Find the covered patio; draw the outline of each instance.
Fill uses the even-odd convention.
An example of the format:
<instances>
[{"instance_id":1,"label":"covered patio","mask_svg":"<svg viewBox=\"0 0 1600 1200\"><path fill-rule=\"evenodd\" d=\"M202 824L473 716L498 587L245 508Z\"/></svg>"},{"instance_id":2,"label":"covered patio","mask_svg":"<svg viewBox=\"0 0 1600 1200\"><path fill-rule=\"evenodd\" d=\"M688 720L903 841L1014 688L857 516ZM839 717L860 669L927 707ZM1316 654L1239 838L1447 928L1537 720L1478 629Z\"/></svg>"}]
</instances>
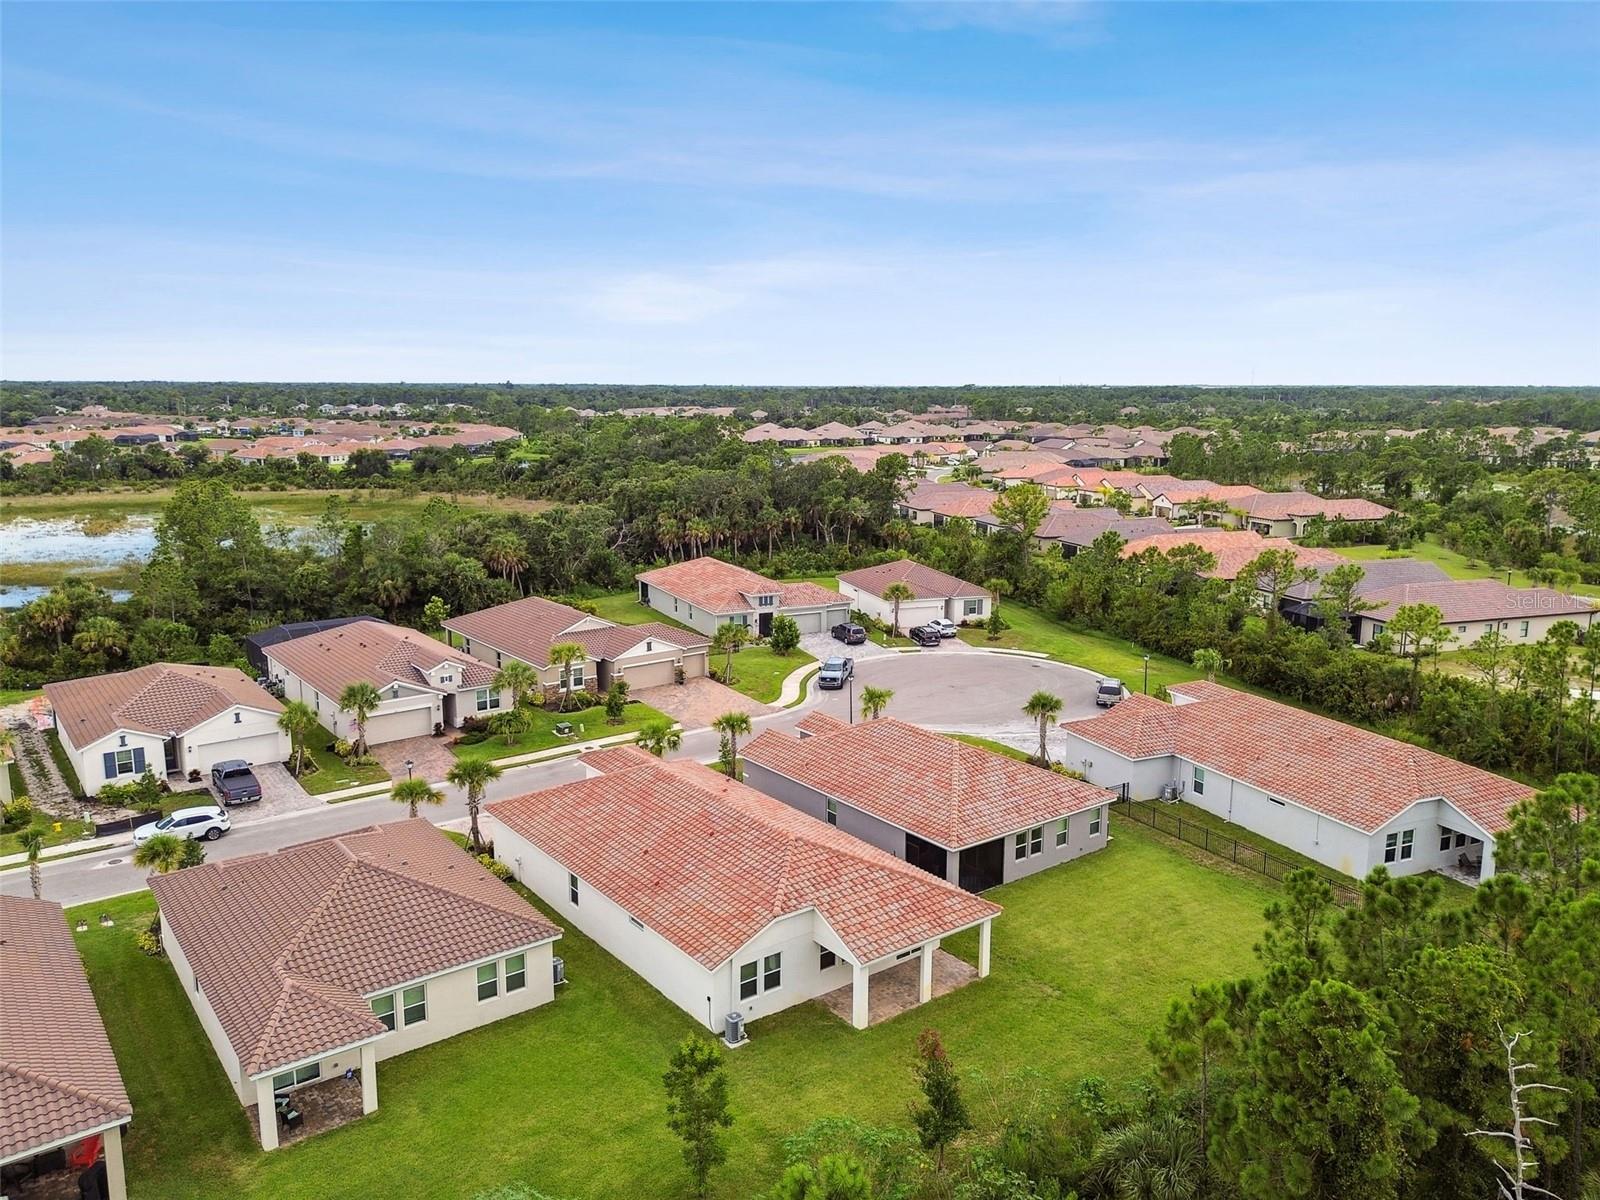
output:
<instances>
[{"instance_id":1,"label":"covered patio","mask_svg":"<svg viewBox=\"0 0 1600 1200\"><path fill-rule=\"evenodd\" d=\"M889 964L873 970L871 964L853 964L851 983L818 996L818 1001L831 1012L860 1030L879 1024L990 974L992 920L979 923L979 961L976 967L941 949L939 938L898 954Z\"/></svg>"},{"instance_id":2,"label":"covered patio","mask_svg":"<svg viewBox=\"0 0 1600 1200\"><path fill-rule=\"evenodd\" d=\"M263 1124L259 1105L248 1105L247 1114L250 1124L263 1148L268 1150L293 1144L357 1120L376 1107L375 1080L373 1087L373 1103L369 1106L364 1100L363 1073L357 1072L351 1076L341 1075L276 1093L273 1099L274 1112L267 1116L268 1124Z\"/></svg>"}]
</instances>

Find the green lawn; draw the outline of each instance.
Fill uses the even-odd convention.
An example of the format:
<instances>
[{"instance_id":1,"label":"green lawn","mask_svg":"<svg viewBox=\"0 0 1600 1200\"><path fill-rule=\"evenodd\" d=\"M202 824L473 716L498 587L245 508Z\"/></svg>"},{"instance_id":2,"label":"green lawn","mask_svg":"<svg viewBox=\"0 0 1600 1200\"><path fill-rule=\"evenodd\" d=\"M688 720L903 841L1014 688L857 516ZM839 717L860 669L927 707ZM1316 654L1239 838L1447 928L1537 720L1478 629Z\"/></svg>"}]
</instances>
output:
<instances>
[{"instance_id":1,"label":"green lawn","mask_svg":"<svg viewBox=\"0 0 1600 1200\"><path fill-rule=\"evenodd\" d=\"M74 819L57 819L43 813L36 812L27 826L20 826L14 829L7 827L0 835L0 856L22 853L21 835L29 828L38 830L43 838L43 846L47 848L67 844L93 835L94 826L90 823ZM18 788L14 779L12 796L24 795L25 791ZM7 767L15 774L15 765L8 763Z\"/></svg>"},{"instance_id":2,"label":"green lawn","mask_svg":"<svg viewBox=\"0 0 1600 1200\"><path fill-rule=\"evenodd\" d=\"M1071 627L1023 604L1007 600L1000 605L1001 617L1010 627L994 642L983 628L963 628L958 636L975 646L1023 649L1047 653L1052 659L1120 679L1130 691L1141 691L1144 684L1144 651L1135 644L1107 634ZM1162 686L1199 679L1202 673L1174 658L1152 652L1149 663L1149 688L1152 693Z\"/></svg>"},{"instance_id":3,"label":"green lawn","mask_svg":"<svg viewBox=\"0 0 1600 1200\"><path fill-rule=\"evenodd\" d=\"M636 732L650 720L664 719L664 714L643 703L634 702L627 705L623 721L617 725L607 724L604 706L595 706L564 714L538 709L530 710L532 725L528 732L516 738L508 746L503 737L492 736L480 743L452 745L452 751L459 760L500 759L547 749L557 746ZM556 735L555 724L567 721L580 731L569 737Z\"/></svg>"},{"instance_id":4,"label":"green lawn","mask_svg":"<svg viewBox=\"0 0 1600 1200\"><path fill-rule=\"evenodd\" d=\"M380 1064L380 1111L355 1124L267 1156L255 1150L244 1119L169 963L140 955L132 941L151 897L140 895L85 907L91 930L77 936L137 1114L127 1142L130 1194L137 1200L365 1200L374 1195L470 1197L479 1190L519 1181L561 1197L678 1199L690 1195L676 1145L664 1127L661 1073L672 1046L696 1026L685 1014L571 928L558 946L570 980L551 1005ZM1200 867L1147 831L1115 821L1109 849L989 893L1007 909L995 926L993 975L897 1020L858 1033L811 1003L754 1023L750 1045L727 1056L734 1125L728 1134L729 1162L713 1176L713 1196L741 1200L772 1184L780 1164L780 1139L821 1116L838 1114L904 1126L915 1089L911 1068L914 1038L928 1024L939 1028L957 1065L991 1077L1026 1069L1053 1083L1095 1072L1118 1084L1148 1069L1145 1041L1172 996L1190 984L1248 973L1263 908L1275 895L1265 884ZM976 934L964 934L948 948L974 960ZM112 930L92 923L101 910L118 918ZM977 1121L991 1120L987 1106L973 1104Z\"/></svg>"},{"instance_id":5,"label":"green lawn","mask_svg":"<svg viewBox=\"0 0 1600 1200\"><path fill-rule=\"evenodd\" d=\"M1414 543L1411 547L1397 551L1380 544L1334 547L1337 553L1361 562L1383 559L1413 558L1434 563L1453 579L1469 579L1492 578L1505 582L1510 569L1510 584L1519 587L1530 587L1534 585L1523 571L1507 568L1497 569L1473 560L1430 539ZM1575 593L1600 598L1600 586L1579 584L1570 589Z\"/></svg>"},{"instance_id":6,"label":"green lawn","mask_svg":"<svg viewBox=\"0 0 1600 1200\"><path fill-rule=\"evenodd\" d=\"M0 688L0 706L9 706L14 704L25 703L42 694L42 689L8 689Z\"/></svg>"},{"instance_id":7,"label":"green lawn","mask_svg":"<svg viewBox=\"0 0 1600 1200\"><path fill-rule=\"evenodd\" d=\"M1234 839L1240 843L1269 853L1289 863L1294 868L1312 868L1325 875L1330 870L1322 864L1252 831L1215 815L1186 801L1171 804L1154 801L1143 801L1138 806L1155 812L1162 821L1162 829L1170 829L1172 819L1181 819L1185 827L1192 826ZM1199 835L1189 832L1186 827L1184 836L1197 841ZM1222 842L1214 842L1215 846L1221 847Z\"/></svg>"},{"instance_id":8,"label":"green lawn","mask_svg":"<svg viewBox=\"0 0 1600 1200\"><path fill-rule=\"evenodd\" d=\"M71 793L76 797L84 794L74 766L66 753L56 730L52 729L47 731L45 736L51 757Z\"/></svg>"},{"instance_id":9,"label":"green lawn","mask_svg":"<svg viewBox=\"0 0 1600 1200\"><path fill-rule=\"evenodd\" d=\"M1030 761L1030 756L1027 752L994 740L975 735L963 733L950 733L945 735L958 741L1020 761Z\"/></svg>"},{"instance_id":10,"label":"green lawn","mask_svg":"<svg viewBox=\"0 0 1600 1200\"><path fill-rule=\"evenodd\" d=\"M796 669L816 661L812 656L797 648L786 655L779 655L764 645L750 645L743 648L733 656L733 678L728 686L760 703L774 703L779 697L783 680ZM710 664L720 672L723 665L723 656L712 654Z\"/></svg>"},{"instance_id":11,"label":"green lawn","mask_svg":"<svg viewBox=\"0 0 1600 1200\"><path fill-rule=\"evenodd\" d=\"M299 782L306 792L313 795L321 794L359 785L382 783L390 778L386 770L377 763L352 767L332 752L333 734L321 726L307 744L306 758L318 768L302 776ZM289 764L292 770L293 757Z\"/></svg>"}]
</instances>

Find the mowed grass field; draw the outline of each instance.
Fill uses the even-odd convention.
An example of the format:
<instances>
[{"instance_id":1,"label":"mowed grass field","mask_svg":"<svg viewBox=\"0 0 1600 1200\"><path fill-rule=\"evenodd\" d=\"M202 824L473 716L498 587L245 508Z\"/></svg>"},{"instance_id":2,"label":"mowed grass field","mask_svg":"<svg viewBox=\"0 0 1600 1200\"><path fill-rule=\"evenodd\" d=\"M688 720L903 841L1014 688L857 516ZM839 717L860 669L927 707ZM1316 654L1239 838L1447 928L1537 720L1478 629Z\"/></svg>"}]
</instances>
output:
<instances>
[{"instance_id":1,"label":"mowed grass field","mask_svg":"<svg viewBox=\"0 0 1600 1200\"><path fill-rule=\"evenodd\" d=\"M1434 563L1453 579L1475 579L1490 578L1507 581L1507 568L1495 569L1483 563L1474 561L1431 540L1417 542L1404 550L1394 551L1382 545L1364 545L1335 547L1336 552L1359 562L1393 558L1413 558ZM1534 585L1523 571L1510 569L1510 582L1513 587L1529 587ZM1600 586L1579 583L1570 589L1573 593L1593 597L1600 597Z\"/></svg>"},{"instance_id":2,"label":"mowed grass field","mask_svg":"<svg viewBox=\"0 0 1600 1200\"><path fill-rule=\"evenodd\" d=\"M362 1121L272 1154L261 1154L169 962L140 954L133 943L153 904L148 892L84 907L90 931L76 935L137 1114L127 1144L130 1193L137 1200L368 1200L372 1195L469 1198L479 1191L518 1181L557 1196L681 1198L691 1195L676 1144L665 1129L661 1073L673 1045L697 1027L691 1019L571 927L558 945L570 980L550 1005L379 1064L380 1111ZM1248 973L1270 885L1208 869L1146 830L1114 820L1107 850L990 892L1006 911L996 923L992 976L884 1024L859 1033L811 1003L754 1023L751 1044L727 1056L734 1126L728 1133L729 1163L713 1177L712 1196L742 1200L771 1185L781 1168L781 1139L824 1115L843 1115L902 1127L915 1090L911 1067L914 1038L926 1026L938 1027L958 1067L991 1078L1024 1069L1059 1083L1092 1073L1123 1083L1148 1069L1145 1041L1173 996L1193 983ZM948 942L950 951L975 962L975 933ZM110 930L94 922L106 910L118 919Z\"/></svg>"}]
</instances>

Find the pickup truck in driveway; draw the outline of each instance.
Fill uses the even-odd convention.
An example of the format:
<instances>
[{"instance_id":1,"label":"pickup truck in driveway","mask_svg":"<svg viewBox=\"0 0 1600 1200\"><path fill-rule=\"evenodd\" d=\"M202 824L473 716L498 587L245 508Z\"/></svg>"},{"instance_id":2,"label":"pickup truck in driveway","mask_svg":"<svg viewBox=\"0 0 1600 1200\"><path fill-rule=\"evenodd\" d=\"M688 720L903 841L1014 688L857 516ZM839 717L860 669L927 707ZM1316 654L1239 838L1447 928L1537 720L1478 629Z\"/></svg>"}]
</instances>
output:
<instances>
[{"instance_id":1,"label":"pickup truck in driveway","mask_svg":"<svg viewBox=\"0 0 1600 1200\"><path fill-rule=\"evenodd\" d=\"M257 802L262 798L262 789L249 764L242 760L228 760L214 765L211 774L212 785L225 806Z\"/></svg>"}]
</instances>

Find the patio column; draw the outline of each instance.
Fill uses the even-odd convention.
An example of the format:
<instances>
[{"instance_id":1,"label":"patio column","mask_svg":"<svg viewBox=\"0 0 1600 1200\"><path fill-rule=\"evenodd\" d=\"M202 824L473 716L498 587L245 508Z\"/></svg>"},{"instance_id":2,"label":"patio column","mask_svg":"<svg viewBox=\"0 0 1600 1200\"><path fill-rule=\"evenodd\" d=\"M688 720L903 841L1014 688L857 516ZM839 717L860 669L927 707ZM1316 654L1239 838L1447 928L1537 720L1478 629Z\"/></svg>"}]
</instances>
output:
<instances>
[{"instance_id":1,"label":"patio column","mask_svg":"<svg viewBox=\"0 0 1600 1200\"><path fill-rule=\"evenodd\" d=\"M866 1029L869 1023L869 974L866 965L857 963L852 966L852 1002L851 1025L857 1029Z\"/></svg>"},{"instance_id":2,"label":"patio column","mask_svg":"<svg viewBox=\"0 0 1600 1200\"><path fill-rule=\"evenodd\" d=\"M992 918L982 922L979 929L979 947L978 978L985 978L991 973Z\"/></svg>"},{"instance_id":3,"label":"patio column","mask_svg":"<svg viewBox=\"0 0 1600 1200\"><path fill-rule=\"evenodd\" d=\"M275 1150L279 1146L275 1100L271 1076L267 1075L255 1080L256 1102L260 1142L264 1151Z\"/></svg>"},{"instance_id":4,"label":"patio column","mask_svg":"<svg viewBox=\"0 0 1600 1200\"><path fill-rule=\"evenodd\" d=\"M370 1114L378 1108L378 1090L376 1070L376 1045L370 1042L360 1047L360 1074L362 1094L362 1114Z\"/></svg>"},{"instance_id":5,"label":"patio column","mask_svg":"<svg viewBox=\"0 0 1600 1200\"><path fill-rule=\"evenodd\" d=\"M107 1176L108 1196L109 1200L126 1200L127 1195L125 1170L121 1142L122 1126L108 1129L103 1136L104 1154Z\"/></svg>"},{"instance_id":6,"label":"patio column","mask_svg":"<svg viewBox=\"0 0 1600 1200\"><path fill-rule=\"evenodd\" d=\"M939 945L939 940L935 939L923 945L920 956L919 967L920 971L918 1003L923 1005L932 999L933 989L933 972L935 955Z\"/></svg>"}]
</instances>

